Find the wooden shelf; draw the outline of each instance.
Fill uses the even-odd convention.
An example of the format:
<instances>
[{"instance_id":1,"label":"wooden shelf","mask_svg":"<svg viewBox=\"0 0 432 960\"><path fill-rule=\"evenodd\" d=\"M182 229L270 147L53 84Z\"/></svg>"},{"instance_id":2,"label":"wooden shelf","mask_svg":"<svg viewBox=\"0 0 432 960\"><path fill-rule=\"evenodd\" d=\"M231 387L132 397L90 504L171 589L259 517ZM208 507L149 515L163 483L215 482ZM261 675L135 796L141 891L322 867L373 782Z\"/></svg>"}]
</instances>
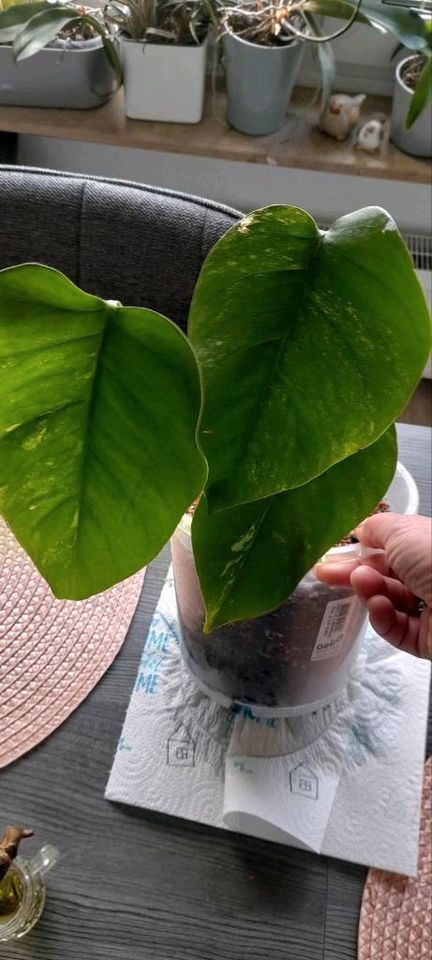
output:
<instances>
[{"instance_id":1,"label":"wooden shelf","mask_svg":"<svg viewBox=\"0 0 432 960\"><path fill-rule=\"evenodd\" d=\"M431 180L431 162L404 155L389 143L387 134L378 154L369 155L353 147L350 141L341 144L321 133L317 127L318 107L311 88L296 88L285 126L275 134L264 137L250 137L232 130L225 121L225 94L217 91L213 103L211 93L207 93L204 120L198 125L170 124L126 119L124 112L123 92L119 91L110 102L100 108L84 111L14 107L0 107L0 130L42 136L105 144L282 167L293 167L338 174L345 174L429 184ZM389 116L390 101L386 98L368 96L365 105L364 117L379 112Z\"/></svg>"}]
</instances>

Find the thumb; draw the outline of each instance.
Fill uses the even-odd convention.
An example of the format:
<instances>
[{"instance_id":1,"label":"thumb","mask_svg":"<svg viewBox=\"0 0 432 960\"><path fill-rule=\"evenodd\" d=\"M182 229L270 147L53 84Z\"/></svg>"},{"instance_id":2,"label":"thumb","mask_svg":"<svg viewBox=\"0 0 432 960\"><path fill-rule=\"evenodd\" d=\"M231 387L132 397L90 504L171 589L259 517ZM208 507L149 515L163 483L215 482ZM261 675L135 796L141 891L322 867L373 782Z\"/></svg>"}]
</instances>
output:
<instances>
[{"instance_id":1,"label":"thumb","mask_svg":"<svg viewBox=\"0 0 432 960\"><path fill-rule=\"evenodd\" d=\"M400 532L406 524L412 523L412 517L387 512L375 514L369 517L356 528L355 533L363 546L372 547L385 550L390 540L396 532Z\"/></svg>"}]
</instances>

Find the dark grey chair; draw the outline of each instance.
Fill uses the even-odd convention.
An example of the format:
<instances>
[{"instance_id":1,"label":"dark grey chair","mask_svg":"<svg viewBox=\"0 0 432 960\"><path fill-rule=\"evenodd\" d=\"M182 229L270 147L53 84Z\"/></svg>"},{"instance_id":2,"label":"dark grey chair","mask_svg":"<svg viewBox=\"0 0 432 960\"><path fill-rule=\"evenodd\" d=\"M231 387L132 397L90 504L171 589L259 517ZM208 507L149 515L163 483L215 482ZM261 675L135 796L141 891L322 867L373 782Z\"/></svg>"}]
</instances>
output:
<instances>
[{"instance_id":1,"label":"dark grey chair","mask_svg":"<svg viewBox=\"0 0 432 960\"><path fill-rule=\"evenodd\" d=\"M38 262L57 268L87 292L131 306L144 306L160 311L185 329L189 305L199 271L207 253L218 239L241 216L238 212L213 202L182 194L129 182L15 166L0 165L0 269L23 262Z\"/></svg>"}]
</instances>

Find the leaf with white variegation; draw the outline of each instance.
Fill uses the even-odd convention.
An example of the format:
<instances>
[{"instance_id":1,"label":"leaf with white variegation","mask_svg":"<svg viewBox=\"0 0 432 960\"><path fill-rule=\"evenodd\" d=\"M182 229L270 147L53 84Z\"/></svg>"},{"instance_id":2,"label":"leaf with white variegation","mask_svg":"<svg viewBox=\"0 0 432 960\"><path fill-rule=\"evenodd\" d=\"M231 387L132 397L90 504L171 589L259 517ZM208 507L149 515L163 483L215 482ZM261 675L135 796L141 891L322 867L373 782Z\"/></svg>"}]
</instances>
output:
<instances>
[{"instance_id":1,"label":"leaf with white variegation","mask_svg":"<svg viewBox=\"0 0 432 960\"><path fill-rule=\"evenodd\" d=\"M421 375L430 350L430 325L426 301L409 255L392 218L381 208L367 208L337 220L328 232L320 231L311 216L296 207L278 205L250 213L226 234L210 252L198 280L189 316L189 335L201 367L205 396L201 425L202 446L209 462L208 503L211 512L298 487L378 439L401 412Z\"/></svg>"},{"instance_id":2,"label":"leaf with white variegation","mask_svg":"<svg viewBox=\"0 0 432 960\"><path fill-rule=\"evenodd\" d=\"M25 265L0 271L0 510L12 530L59 598L81 599L101 591L141 568L153 558L168 539L185 510L202 489L206 478L206 465L195 440L200 403L200 386L196 362L186 338L174 324L150 309L130 308L84 293L57 271L37 265Z\"/></svg>"},{"instance_id":3,"label":"leaf with white variegation","mask_svg":"<svg viewBox=\"0 0 432 960\"><path fill-rule=\"evenodd\" d=\"M207 632L225 623L259 616L278 606L289 597L302 577L324 553L372 511L390 484L396 464L396 445L395 430L392 426L381 438L368 448L346 459L304 486L272 497L208 515L206 502L203 498L193 518L192 531L194 555L205 604Z\"/></svg>"}]
</instances>

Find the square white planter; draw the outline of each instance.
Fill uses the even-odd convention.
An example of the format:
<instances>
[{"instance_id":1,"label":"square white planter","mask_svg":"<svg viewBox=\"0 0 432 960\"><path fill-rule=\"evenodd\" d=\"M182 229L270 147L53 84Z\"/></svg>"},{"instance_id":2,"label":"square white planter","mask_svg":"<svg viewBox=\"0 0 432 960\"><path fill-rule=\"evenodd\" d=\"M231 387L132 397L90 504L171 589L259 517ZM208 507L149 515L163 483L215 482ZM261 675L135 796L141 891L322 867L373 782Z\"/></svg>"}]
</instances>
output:
<instances>
[{"instance_id":1,"label":"square white planter","mask_svg":"<svg viewBox=\"0 0 432 960\"><path fill-rule=\"evenodd\" d=\"M126 114L129 118L158 121L184 123L199 123L203 112L207 40L198 46L183 46L146 43L121 37L121 50L124 73L124 81Z\"/></svg>"}]
</instances>

